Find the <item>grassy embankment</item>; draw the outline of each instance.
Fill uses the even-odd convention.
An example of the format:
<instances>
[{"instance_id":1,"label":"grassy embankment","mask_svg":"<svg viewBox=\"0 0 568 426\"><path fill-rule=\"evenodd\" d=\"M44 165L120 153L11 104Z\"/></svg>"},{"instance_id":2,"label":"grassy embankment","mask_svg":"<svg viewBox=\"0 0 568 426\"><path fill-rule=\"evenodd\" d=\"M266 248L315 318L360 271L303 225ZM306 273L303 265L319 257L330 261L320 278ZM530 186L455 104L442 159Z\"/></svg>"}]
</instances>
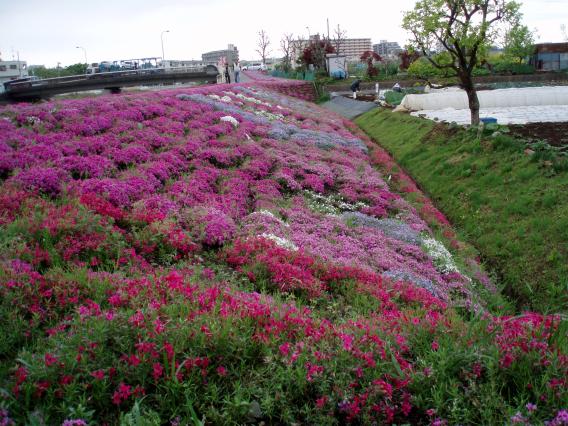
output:
<instances>
[{"instance_id":1,"label":"grassy embankment","mask_svg":"<svg viewBox=\"0 0 568 426\"><path fill-rule=\"evenodd\" d=\"M408 171L456 226L462 235L479 249L485 263L503 286L504 293L512 299L520 309L529 308L547 312L565 311L568 304L568 174L564 166L566 160L552 158L545 147L531 155L525 154L526 142L506 135L488 135L478 138L477 133L384 110L374 110L358 118L355 122L392 154L402 167Z\"/></svg>"}]
</instances>

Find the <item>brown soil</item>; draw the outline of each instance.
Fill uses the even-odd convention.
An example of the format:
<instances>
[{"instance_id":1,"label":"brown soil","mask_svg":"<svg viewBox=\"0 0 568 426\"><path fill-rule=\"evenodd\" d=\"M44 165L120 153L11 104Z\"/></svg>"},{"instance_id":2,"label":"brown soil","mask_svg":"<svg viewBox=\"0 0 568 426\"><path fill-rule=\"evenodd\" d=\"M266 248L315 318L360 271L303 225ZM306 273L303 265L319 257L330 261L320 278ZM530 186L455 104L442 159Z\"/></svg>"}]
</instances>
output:
<instances>
[{"instance_id":1,"label":"brown soil","mask_svg":"<svg viewBox=\"0 0 568 426\"><path fill-rule=\"evenodd\" d=\"M517 135L530 140L546 140L550 145L557 146L568 146L568 122L564 122L562 123L531 123L524 125L510 125L508 126L512 134Z\"/></svg>"},{"instance_id":2,"label":"brown soil","mask_svg":"<svg viewBox=\"0 0 568 426\"><path fill-rule=\"evenodd\" d=\"M357 94L357 96L356 100L361 101L373 102L375 99L375 95L363 94ZM353 98L352 95L343 95L344 97L352 99Z\"/></svg>"}]
</instances>

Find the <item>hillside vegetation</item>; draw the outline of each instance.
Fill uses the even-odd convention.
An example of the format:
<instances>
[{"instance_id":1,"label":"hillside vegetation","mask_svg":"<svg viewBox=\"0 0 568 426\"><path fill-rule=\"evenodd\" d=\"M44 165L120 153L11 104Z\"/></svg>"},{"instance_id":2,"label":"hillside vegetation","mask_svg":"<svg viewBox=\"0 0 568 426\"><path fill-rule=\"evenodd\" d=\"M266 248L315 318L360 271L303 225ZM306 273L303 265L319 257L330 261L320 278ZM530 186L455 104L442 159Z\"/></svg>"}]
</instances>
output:
<instances>
[{"instance_id":1,"label":"hillside vegetation","mask_svg":"<svg viewBox=\"0 0 568 426\"><path fill-rule=\"evenodd\" d=\"M522 309L530 308L545 312L565 312L568 305L568 191L568 175L565 157L554 154L553 149L545 144L534 144L529 147L526 142L493 130L487 131L479 137L476 129L468 131L458 128L384 110L374 110L357 119L357 124L394 156L395 160L413 176L435 203L457 227L460 234L478 248L485 263L504 287L504 292Z\"/></svg>"},{"instance_id":2,"label":"hillside vegetation","mask_svg":"<svg viewBox=\"0 0 568 426\"><path fill-rule=\"evenodd\" d=\"M514 317L500 306L497 291L443 216L404 173L353 124L313 104L313 87L306 83L261 81L246 85L225 85L8 106L0 108L0 425L16 424L80 426L104 424L139 425L342 424L505 424L511 422L565 424L568 399L567 323L561 316L527 312Z\"/></svg>"}]
</instances>

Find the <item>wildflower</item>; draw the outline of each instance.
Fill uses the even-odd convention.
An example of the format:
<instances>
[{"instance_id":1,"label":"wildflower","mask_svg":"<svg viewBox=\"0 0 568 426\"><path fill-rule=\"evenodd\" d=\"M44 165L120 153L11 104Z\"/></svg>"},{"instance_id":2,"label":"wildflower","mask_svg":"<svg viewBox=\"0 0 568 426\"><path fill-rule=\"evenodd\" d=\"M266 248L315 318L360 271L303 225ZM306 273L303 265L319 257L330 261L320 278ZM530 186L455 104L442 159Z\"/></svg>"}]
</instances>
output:
<instances>
[{"instance_id":1,"label":"wildflower","mask_svg":"<svg viewBox=\"0 0 568 426\"><path fill-rule=\"evenodd\" d=\"M528 412L532 412L537 410L537 405L531 403L527 403L526 406L526 408Z\"/></svg>"},{"instance_id":2,"label":"wildflower","mask_svg":"<svg viewBox=\"0 0 568 426\"><path fill-rule=\"evenodd\" d=\"M49 353L46 353L44 356L44 363L46 367L49 367L58 362L58 358Z\"/></svg>"},{"instance_id":3,"label":"wildflower","mask_svg":"<svg viewBox=\"0 0 568 426\"><path fill-rule=\"evenodd\" d=\"M279 348L280 353L284 356L286 356L289 354L290 348L291 347L290 343L287 342L280 345Z\"/></svg>"},{"instance_id":4,"label":"wildflower","mask_svg":"<svg viewBox=\"0 0 568 426\"><path fill-rule=\"evenodd\" d=\"M81 419L66 419L62 424L62 426L87 426L88 424L85 420Z\"/></svg>"},{"instance_id":5,"label":"wildflower","mask_svg":"<svg viewBox=\"0 0 568 426\"><path fill-rule=\"evenodd\" d=\"M325 406L328 400L328 398L327 396L323 396L320 398L316 399L316 407L319 409L323 409Z\"/></svg>"},{"instance_id":6,"label":"wildflower","mask_svg":"<svg viewBox=\"0 0 568 426\"><path fill-rule=\"evenodd\" d=\"M153 369L152 375L155 380L158 380L163 374L164 370L163 366L159 363L154 363L152 367Z\"/></svg>"},{"instance_id":7,"label":"wildflower","mask_svg":"<svg viewBox=\"0 0 568 426\"><path fill-rule=\"evenodd\" d=\"M74 379L74 377L70 375L63 375L59 382L62 386L66 386L72 383Z\"/></svg>"},{"instance_id":8,"label":"wildflower","mask_svg":"<svg viewBox=\"0 0 568 426\"><path fill-rule=\"evenodd\" d=\"M219 375L223 377L227 375L227 369L223 366L219 366L216 370Z\"/></svg>"},{"instance_id":9,"label":"wildflower","mask_svg":"<svg viewBox=\"0 0 568 426\"><path fill-rule=\"evenodd\" d=\"M119 405L124 401L125 401L132 395L131 386L121 382L118 387L116 391L113 393L112 400L115 405Z\"/></svg>"},{"instance_id":10,"label":"wildflower","mask_svg":"<svg viewBox=\"0 0 568 426\"><path fill-rule=\"evenodd\" d=\"M89 374L97 380L102 380L105 378L105 374L104 370L100 369L101 370L95 370Z\"/></svg>"},{"instance_id":11,"label":"wildflower","mask_svg":"<svg viewBox=\"0 0 568 426\"><path fill-rule=\"evenodd\" d=\"M433 341L431 344L431 349L434 351L438 351L439 347L439 345L437 341Z\"/></svg>"},{"instance_id":12,"label":"wildflower","mask_svg":"<svg viewBox=\"0 0 568 426\"><path fill-rule=\"evenodd\" d=\"M526 424L527 420L520 412L518 412L513 416L511 418L511 423L514 424Z\"/></svg>"},{"instance_id":13,"label":"wildflower","mask_svg":"<svg viewBox=\"0 0 568 426\"><path fill-rule=\"evenodd\" d=\"M564 409L563 409L559 411L558 412L555 418L549 422L545 422L545 426L568 426L568 410Z\"/></svg>"},{"instance_id":14,"label":"wildflower","mask_svg":"<svg viewBox=\"0 0 568 426\"><path fill-rule=\"evenodd\" d=\"M222 116L220 120L222 121L231 123L235 128L238 127L239 123L238 122L234 117L230 116L224 116L223 118Z\"/></svg>"}]
</instances>

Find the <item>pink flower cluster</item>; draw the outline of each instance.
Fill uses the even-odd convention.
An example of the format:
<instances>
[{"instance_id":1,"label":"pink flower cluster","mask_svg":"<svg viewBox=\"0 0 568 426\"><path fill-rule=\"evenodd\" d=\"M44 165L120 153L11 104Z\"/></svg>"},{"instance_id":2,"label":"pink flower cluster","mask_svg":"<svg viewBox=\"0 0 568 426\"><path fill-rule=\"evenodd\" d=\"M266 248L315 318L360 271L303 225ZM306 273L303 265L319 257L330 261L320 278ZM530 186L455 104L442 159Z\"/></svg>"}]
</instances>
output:
<instances>
[{"instance_id":1,"label":"pink flower cluster","mask_svg":"<svg viewBox=\"0 0 568 426\"><path fill-rule=\"evenodd\" d=\"M15 403L8 408L23 418L38 405L61 415L70 402L88 401L114 418L140 399L166 411L169 399L183 405L184 389L230 389L244 361L251 370L265 362L306 388L305 405L321 416L337 417L339 423L370 423L440 422L436 411L427 413L412 389L428 377L433 366L420 366L426 355L445 353L447 339L469 339L466 345L487 345L492 349L463 366L470 380L482 380L485 369L498 364L504 373L530 360L546 381L547 396L537 404L555 406L565 398L567 357L554 342L560 318L529 313L519 318L484 317L488 328L471 331L451 307L456 304L471 306L479 302L468 278L459 271L447 272L437 266L438 259L422 247L433 225L449 231L447 220L429 203L418 212L387 184L391 161L346 121L303 100L314 98L310 83L267 79L248 85L229 85L2 107L0 111L0 228L7 239L0 254L0 307L13 324L0 355L14 366L2 388L10 389ZM405 192L419 192L408 176L397 173L394 180ZM258 381L269 388L271 379L258 374ZM68 424L82 424L83 419L67 419ZM8 413L0 410L0 418L9 423Z\"/></svg>"}]
</instances>

